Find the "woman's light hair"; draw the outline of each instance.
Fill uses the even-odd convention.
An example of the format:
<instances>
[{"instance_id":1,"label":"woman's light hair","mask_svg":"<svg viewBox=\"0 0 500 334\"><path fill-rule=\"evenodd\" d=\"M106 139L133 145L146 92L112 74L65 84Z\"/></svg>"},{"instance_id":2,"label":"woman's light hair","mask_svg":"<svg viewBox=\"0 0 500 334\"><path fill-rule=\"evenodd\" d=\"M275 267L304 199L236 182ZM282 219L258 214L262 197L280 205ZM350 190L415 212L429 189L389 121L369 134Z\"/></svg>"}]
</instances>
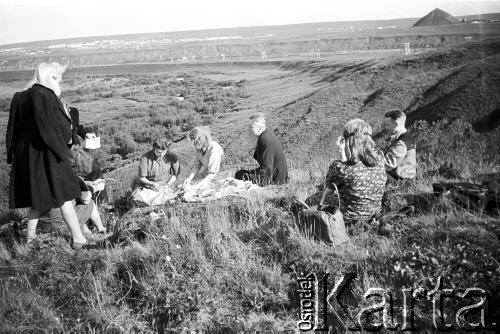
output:
<instances>
[{"instance_id":1,"label":"woman's light hair","mask_svg":"<svg viewBox=\"0 0 500 334\"><path fill-rule=\"evenodd\" d=\"M375 143L371 137L372 133L372 129L370 125L361 119L353 119L346 123L343 132L343 137L345 141L345 151L347 162L353 164L361 161L366 167L374 167L380 159L375 149Z\"/></svg>"},{"instance_id":2,"label":"woman's light hair","mask_svg":"<svg viewBox=\"0 0 500 334\"><path fill-rule=\"evenodd\" d=\"M206 126L199 126L194 128L189 132L188 137L188 141L199 151L205 151L210 143L212 139L211 138L210 129Z\"/></svg>"},{"instance_id":3,"label":"woman's light hair","mask_svg":"<svg viewBox=\"0 0 500 334\"><path fill-rule=\"evenodd\" d=\"M60 88L59 83L55 81L52 77L55 76L60 80L62 74L66 71L67 67L66 65L62 65L56 61L51 63L40 63L36 70L35 69L34 78L27 84L26 89L30 88L36 83L43 85L51 89L59 96L60 94Z\"/></svg>"}]
</instances>

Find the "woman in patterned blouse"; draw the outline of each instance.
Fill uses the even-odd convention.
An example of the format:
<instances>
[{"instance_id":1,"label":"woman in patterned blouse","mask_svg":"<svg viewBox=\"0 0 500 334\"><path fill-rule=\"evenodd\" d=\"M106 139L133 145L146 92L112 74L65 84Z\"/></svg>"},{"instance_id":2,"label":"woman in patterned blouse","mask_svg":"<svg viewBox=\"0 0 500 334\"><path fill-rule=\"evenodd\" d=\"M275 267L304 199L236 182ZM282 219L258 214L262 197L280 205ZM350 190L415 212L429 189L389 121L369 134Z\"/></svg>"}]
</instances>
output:
<instances>
[{"instance_id":1,"label":"woman in patterned blouse","mask_svg":"<svg viewBox=\"0 0 500 334\"><path fill-rule=\"evenodd\" d=\"M384 165L384 158L382 153L375 149L375 144L371 137L372 131L371 126L361 119L353 119L345 125L342 136L340 136L337 142L341 156L342 161L334 160L329 169L327 176L327 185L330 189L334 189L333 184L337 184L341 201L341 210L347 223L351 223L368 220L374 215L381 211L381 203L386 181L386 175Z\"/></svg>"}]
</instances>

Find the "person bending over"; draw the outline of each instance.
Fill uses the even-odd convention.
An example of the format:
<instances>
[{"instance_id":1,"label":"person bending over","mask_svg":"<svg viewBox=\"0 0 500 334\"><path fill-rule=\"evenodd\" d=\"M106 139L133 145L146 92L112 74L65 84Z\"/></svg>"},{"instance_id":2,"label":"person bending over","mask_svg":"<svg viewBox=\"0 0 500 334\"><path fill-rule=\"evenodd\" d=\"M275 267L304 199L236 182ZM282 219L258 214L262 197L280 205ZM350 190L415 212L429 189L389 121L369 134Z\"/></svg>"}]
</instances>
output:
<instances>
[{"instance_id":1,"label":"person bending over","mask_svg":"<svg viewBox=\"0 0 500 334\"><path fill-rule=\"evenodd\" d=\"M180 170L180 163L177 155L169 149L171 142L163 139L154 141L152 149L143 155L140 160L139 167L139 174L135 181L133 188L145 188L159 191L160 187L166 185L170 187L175 182Z\"/></svg>"},{"instance_id":2,"label":"person bending over","mask_svg":"<svg viewBox=\"0 0 500 334\"><path fill-rule=\"evenodd\" d=\"M255 151L253 156L260 166L253 170L241 170L235 173L235 178L237 179L250 181L261 186L272 184L282 184L287 182L288 178L288 173L286 159L283 150L282 144L272 130L266 128L266 122L263 114L259 113L251 117L250 131L253 136L258 137Z\"/></svg>"},{"instance_id":3,"label":"person bending over","mask_svg":"<svg viewBox=\"0 0 500 334\"><path fill-rule=\"evenodd\" d=\"M87 224L90 223L94 224L99 234L105 235L107 231L103 224L95 202L92 199L92 193L83 180L83 179L80 180L81 196L71 202L76 213L82 232L86 238L92 238L92 233ZM62 218L59 210L52 209L42 215L42 219L48 222L60 222Z\"/></svg>"},{"instance_id":4,"label":"person bending over","mask_svg":"<svg viewBox=\"0 0 500 334\"><path fill-rule=\"evenodd\" d=\"M197 166L196 168L183 183L183 188L193 185L200 186L208 183L212 181L220 170L224 156L224 152L221 146L216 141L212 140L209 127L203 126L199 126L194 128L189 132L188 137L189 141L197 151Z\"/></svg>"}]
</instances>

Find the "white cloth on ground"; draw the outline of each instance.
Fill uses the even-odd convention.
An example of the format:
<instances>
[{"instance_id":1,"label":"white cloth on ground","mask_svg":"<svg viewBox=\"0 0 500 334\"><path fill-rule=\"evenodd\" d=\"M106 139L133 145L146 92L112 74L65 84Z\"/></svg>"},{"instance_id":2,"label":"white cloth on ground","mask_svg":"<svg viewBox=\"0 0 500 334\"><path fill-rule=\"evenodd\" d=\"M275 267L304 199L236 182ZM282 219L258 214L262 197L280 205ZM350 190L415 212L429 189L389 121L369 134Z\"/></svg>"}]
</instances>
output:
<instances>
[{"instance_id":1,"label":"white cloth on ground","mask_svg":"<svg viewBox=\"0 0 500 334\"><path fill-rule=\"evenodd\" d=\"M173 191L169 186L165 185L160 187L158 191L146 188L138 188L133 191L132 195L133 199L139 202L149 205L160 205L164 204L170 200L174 199L178 195L178 191Z\"/></svg>"},{"instance_id":2,"label":"white cloth on ground","mask_svg":"<svg viewBox=\"0 0 500 334\"><path fill-rule=\"evenodd\" d=\"M246 197L250 192L262 189L263 188L249 181L238 180L232 177L227 178L208 183L197 184L193 186L187 186L184 192L183 199L188 202L203 202L208 200L217 199L228 196L235 196Z\"/></svg>"}]
</instances>

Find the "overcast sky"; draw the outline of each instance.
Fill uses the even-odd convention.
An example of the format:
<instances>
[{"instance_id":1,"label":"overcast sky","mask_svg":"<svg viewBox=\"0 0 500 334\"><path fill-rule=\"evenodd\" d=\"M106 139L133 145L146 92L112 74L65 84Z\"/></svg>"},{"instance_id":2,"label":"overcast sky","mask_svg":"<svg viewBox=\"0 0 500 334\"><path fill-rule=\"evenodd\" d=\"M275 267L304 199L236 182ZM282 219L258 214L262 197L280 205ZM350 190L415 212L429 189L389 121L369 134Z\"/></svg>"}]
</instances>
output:
<instances>
[{"instance_id":1,"label":"overcast sky","mask_svg":"<svg viewBox=\"0 0 500 334\"><path fill-rule=\"evenodd\" d=\"M420 17L435 8L440 8L455 16L484 13L500 12L500 1L454 0L441 1L425 0L408 1L404 0L244 0L136 0L132 1L116 0L0 0L0 44L52 39L101 35L188 30L218 28L334 21L367 20Z\"/></svg>"}]
</instances>

